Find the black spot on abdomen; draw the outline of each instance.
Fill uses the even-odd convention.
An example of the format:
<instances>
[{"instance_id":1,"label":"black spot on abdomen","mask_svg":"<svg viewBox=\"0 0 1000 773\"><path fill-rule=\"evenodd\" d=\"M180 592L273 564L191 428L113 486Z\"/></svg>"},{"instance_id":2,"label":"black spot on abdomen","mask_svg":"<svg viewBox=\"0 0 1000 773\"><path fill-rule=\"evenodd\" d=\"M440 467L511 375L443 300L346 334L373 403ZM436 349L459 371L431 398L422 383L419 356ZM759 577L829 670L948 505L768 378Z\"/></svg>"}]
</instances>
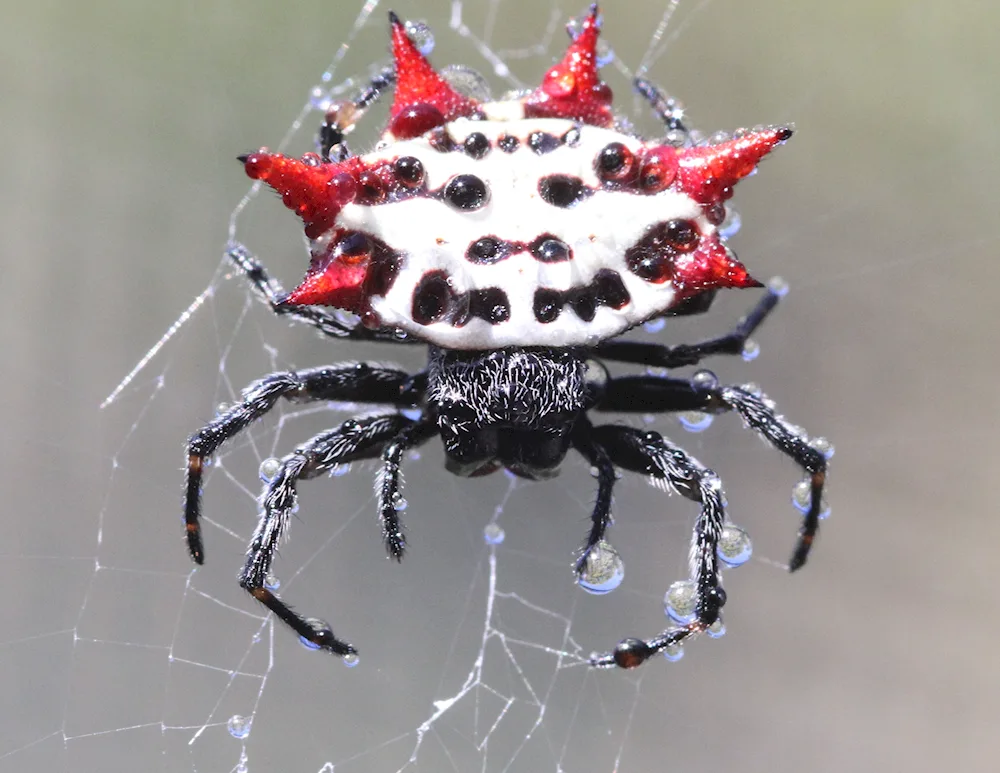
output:
<instances>
[{"instance_id":1,"label":"black spot on abdomen","mask_svg":"<svg viewBox=\"0 0 1000 773\"><path fill-rule=\"evenodd\" d=\"M539 261L545 263L551 263L567 261L572 259L573 253L569 245L551 234L543 234L535 239L530 245L529 252Z\"/></svg>"},{"instance_id":2,"label":"black spot on abdomen","mask_svg":"<svg viewBox=\"0 0 1000 773\"><path fill-rule=\"evenodd\" d=\"M630 302L631 298L621 278L617 272L610 269L603 269L596 274L591 284L599 304L608 306L615 309L621 309Z\"/></svg>"},{"instance_id":3,"label":"black spot on abdomen","mask_svg":"<svg viewBox=\"0 0 1000 773\"><path fill-rule=\"evenodd\" d=\"M510 302L505 292L499 288L483 288L461 293L455 292L446 271L436 270L425 273L414 290L412 304L412 318L417 324L428 325L437 322L447 322L456 327L463 327L475 316L495 326L510 319Z\"/></svg>"},{"instance_id":4,"label":"black spot on abdomen","mask_svg":"<svg viewBox=\"0 0 1000 773\"><path fill-rule=\"evenodd\" d=\"M593 321L599 306L621 309L630 302L631 298L620 277L614 270L604 269L597 273L590 284L564 291L547 288L538 288L534 296L533 307L536 319L540 323L545 324L555 321L559 316L564 306L568 304L579 318L586 322Z\"/></svg>"},{"instance_id":5,"label":"black spot on abdomen","mask_svg":"<svg viewBox=\"0 0 1000 773\"><path fill-rule=\"evenodd\" d=\"M468 174L454 176L446 185L443 192L444 201L456 209L466 211L481 209L489 200L489 190L485 182L479 176Z\"/></svg>"},{"instance_id":6,"label":"black spot on abdomen","mask_svg":"<svg viewBox=\"0 0 1000 773\"><path fill-rule=\"evenodd\" d=\"M580 178L567 175L556 174L544 177L539 180L538 188L541 198L548 204L561 208L569 208L591 195L593 192Z\"/></svg>"},{"instance_id":7,"label":"black spot on abdomen","mask_svg":"<svg viewBox=\"0 0 1000 773\"><path fill-rule=\"evenodd\" d=\"M475 264L487 265L495 263L505 259L512 253L512 244L493 236L483 236L470 244L465 253L466 259Z\"/></svg>"},{"instance_id":8,"label":"black spot on abdomen","mask_svg":"<svg viewBox=\"0 0 1000 773\"><path fill-rule=\"evenodd\" d=\"M440 270L428 272L423 276L414 291L412 305L412 317L415 322L421 325L427 325L444 319L454 305L455 295L452 290L446 272Z\"/></svg>"},{"instance_id":9,"label":"black spot on abdomen","mask_svg":"<svg viewBox=\"0 0 1000 773\"><path fill-rule=\"evenodd\" d=\"M557 148L562 144L562 139L546 132L540 131L535 131L530 134L528 140L528 145L535 153L540 155L551 152Z\"/></svg>"},{"instance_id":10,"label":"black spot on abdomen","mask_svg":"<svg viewBox=\"0 0 1000 773\"><path fill-rule=\"evenodd\" d=\"M485 288L472 291L470 295L469 312L471 316L481 318L494 325L507 321L510 317L510 305L508 297L504 291L499 288Z\"/></svg>"}]
</instances>

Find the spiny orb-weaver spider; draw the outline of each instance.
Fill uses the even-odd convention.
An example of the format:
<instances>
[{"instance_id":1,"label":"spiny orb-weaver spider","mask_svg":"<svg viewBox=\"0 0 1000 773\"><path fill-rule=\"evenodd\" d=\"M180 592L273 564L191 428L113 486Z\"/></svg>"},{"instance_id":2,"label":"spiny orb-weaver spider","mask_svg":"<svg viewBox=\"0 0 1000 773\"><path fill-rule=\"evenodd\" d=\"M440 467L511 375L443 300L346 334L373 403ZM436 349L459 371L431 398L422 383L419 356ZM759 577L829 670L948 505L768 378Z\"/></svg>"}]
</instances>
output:
<instances>
[{"instance_id":1,"label":"spiny orb-weaver spider","mask_svg":"<svg viewBox=\"0 0 1000 773\"><path fill-rule=\"evenodd\" d=\"M784 287L776 281L730 334L695 344L671 346L615 339L621 332L656 318L706 312L719 288L763 288L729 250L720 231L735 184L793 132L782 126L744 130L709 143L693 143L677 104L644 78L634 84L668 129L662 142L638 138L618 120L597 70L598 10L593 6L564 58L547 72L539 89L504 101L480 101L461 93L431 67L394 14L390 14L394 67L385 70L353 100L332 105L320 133L320 152L294 159L262 149L241 158L249 177L269 184L304 222L312 259L304 280L288 295L244 247L232 244L227 254L275 313L310 324L331 338L429 345L428 367L415 374L377 364L353 363L274 373L247 386L241 398L189 439L185 507L187 543L195 563L205 560L199 524L202 472L209 457L283 398L296 401L351 401L391 406L320 433L283 458L263 486L262 513L240 575L240 585L311 645L353 660L356 650L321 621L300 616L273 592L266 582L278 542L296 505L298 482L354 460L380 458L377 503L386 550L399 561L407 545L399 517L400 467L405 452L439 434L451 473L477 477L503 468L529 480L553 477L571 447L596 469L597 493L590 531L574 566L581 577L606 536L617 466L645 475L701 505L691 544L691 614L686 621L648 639L626 638L611 652L591 656L592 665L631 668L711 628L726 601L718 551L727 525L724 496L718 475L655 431L592 422L588 412L735 412L767 442L791 458L808 474L801 487L804 516L789 569L804 565L821 517L827 445L777 416L773 403L751 387L722 386L712 377L681 379L657 375L612 376L603 363L613 361L663 369L694 365L709 355L741 353L749 337L776 305ZM351 156L343 137L370 104L393 83L396 89L388 126L372 153ZM328 310L324 305L355 313L361 322Z\"/></svg>"}]
</instances>

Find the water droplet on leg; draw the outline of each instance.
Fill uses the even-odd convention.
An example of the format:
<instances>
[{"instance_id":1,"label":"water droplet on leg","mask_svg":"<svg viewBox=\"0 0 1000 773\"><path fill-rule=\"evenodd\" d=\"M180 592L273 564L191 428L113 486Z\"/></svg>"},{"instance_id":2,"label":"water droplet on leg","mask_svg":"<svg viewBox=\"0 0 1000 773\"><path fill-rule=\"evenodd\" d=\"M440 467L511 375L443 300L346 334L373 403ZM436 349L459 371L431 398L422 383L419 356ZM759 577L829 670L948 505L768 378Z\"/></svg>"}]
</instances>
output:
<instances>
[{"instance_id":1,"label":"water droplet on leg","mask_svg":"<svg viewBox=\"0 0 1000 773\"><path fill-rule=\"evenodd\" d=\"M693 621L696 617L697 595L694 582L689 580L684 580L673 583L664 596L665 611L668 617L678 624L685 625Z\"/></svg>"},{"instance_id":2,"label":"water droplet on leg","mask_svg":"<svg viewBox=\"0 0 1000 773\"><path fill-rule=\"evenodd\" d=\"M577 581L580 587L589 593L596 595L603 595L612 591L621 585L624 577L624 563L619 553L610 543L602 540L589 552Z\"/></svg>"}]
</instances>

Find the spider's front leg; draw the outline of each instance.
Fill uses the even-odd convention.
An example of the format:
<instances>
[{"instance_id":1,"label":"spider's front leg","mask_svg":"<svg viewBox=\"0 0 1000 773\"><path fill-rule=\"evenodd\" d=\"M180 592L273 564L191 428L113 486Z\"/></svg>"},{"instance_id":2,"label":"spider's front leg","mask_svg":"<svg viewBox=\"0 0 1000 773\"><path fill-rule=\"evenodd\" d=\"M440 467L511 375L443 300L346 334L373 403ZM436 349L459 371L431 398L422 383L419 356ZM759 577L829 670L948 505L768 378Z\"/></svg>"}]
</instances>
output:
<instances>
[{"instance_id":1,"label":"spider's front leg","mask_svg":"<svg viewBox=\"0 0 1000 773\"><path fill-rule=\"evenodd\" d=\"M616 666L633 669L661 651L705 630L717 620L727 598L721 583L720 566L716 551L725 523L725 502L720 480L716 474L657 433L618 425L604 425L592 429L593 442L604 450L613 463L626 469L659 478L687 498L699 503L701 508L694 530L690 554L691 574L696 594L695 619L686 625L662 633L648 640L630 638L622 641L613 652L591 657L591 664L600 667Z\"/></svg>"},{"instance_id":2,"label":"spider's front leg","mask_svg":"<svg viewBox=\"0 0 1000 773\"><path fill-rule=\"evenodd\" d=\"M304 401L340 400L403 405L412 405L418 401L422 382L421 377L412 377L404 371L363 363L347 363L336 366L313 368L295 372L282 372L271 374L249 385L242 393L242 399L194 434L188 442L184 510L188 546L192 559L199 564L203 563L204 555L199 520L203 471L207 460L222 445L272 409L280 398Z\"/></svg>"}]
</instances>

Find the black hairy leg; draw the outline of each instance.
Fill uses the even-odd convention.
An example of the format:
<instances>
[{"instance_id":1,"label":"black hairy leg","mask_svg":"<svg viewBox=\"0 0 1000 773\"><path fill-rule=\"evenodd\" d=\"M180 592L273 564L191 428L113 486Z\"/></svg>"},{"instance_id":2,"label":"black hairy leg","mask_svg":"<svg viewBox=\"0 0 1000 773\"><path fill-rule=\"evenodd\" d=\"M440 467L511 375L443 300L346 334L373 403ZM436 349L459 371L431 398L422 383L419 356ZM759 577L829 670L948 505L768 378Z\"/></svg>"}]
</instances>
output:
<instances>
[{"instance_id":1,"label":"black hairy leg","mask_svg":"<svg viewBox=\"0 0 1000 773\"><path fill-rule=\"evenodd\" d=\"M437 433L436 418L428 412L415 422L401 430L384 449L381 456L382 464L376 486L379 514L383 541L389 556L400 562L406 548L406 541L400 520L398 502L401 495L401 464L403 455L406 451L427 441Z\"/></svg>"},{"instance_id":2,"label":"black hairy leg","mask_svg":"<svg viewBox=\"0 0 1000 773\"><path fill-rule=\"evenodd\" d=\"M745 387L729 386L717 389L718 398L724 408L739 413L745 423L757 432L768 443L796 462L807 473L810 489L810 502L799 531L798 540L789 561L789 571L795 571L805 564L817 533L823 509L823 491L826 479L827 458L823 450L814 446L800 429L776 414L773 402Z\"/></svg>"},{"instance_id":3,"label":"black hairy leg","mask_svg":"<svg viewBox=\"0 0 1000 773\"><path fill-rule=\"evenodd\" d=\"M773 279L767 292L757 303L738 323L732 331L722 336L697 343L668 346L646 342L612 340L599 344L592 350L595 356L601 359L671 369L698 364L702 359L714 355L734 355L742 353L747 340L764 321L777 305L785 290L784 285Z\"/></svg>"},{"instance_id":4,"label":"black hairy leg","mask_svg":"<svg viewBox=\"0 0 1000 773\"><path fill-rule=\"evenodd\" d=\"M317 435L283 458L276 474L268 481L262 499L263 512L248 548L246 562L239 578L239 584L307 642L338 655L344 656L356 653L355 648L337 637L325 623L303 617L268 589L265 584L280 538L297 503L297 481L318 476L337 465L361 459L377 458L388 443L415 424L398 412L347 420L336 428Z\"/></svg>"},{"instance_id":5,"label":"black hairy leg","mask_svg":"<svg viewBox=\"0 0 1000 773\"><path fill-rule=\"evenodd\" d=\"M668 132L678 131L683 133L686 137L689 133L682 120L684 111L682 105L675 99L669 96L651 81L645 77L637 76L633 82L634 89L649 105L657 117L664 125Z\"/></svg>"},{"instance_id":6,"label":"black hairy leg","mask_svg":"<svg viewBox=\"0 0 1000 773\"><path fill-rule=\"evenodd\" d=\"M345 135L368 107L378 101L385 89L394 83L396 79L395 68L390 66L382 69L371 78L367 86L350 101L333 103L327 111L320 127L317 140L321 157L324 162L341 161L351 155L345 141Z\"/></svg>"},{"instance_id":7,"label":"black hairy leg","mask_svg":"<svg viewBox=\"0 0 1000 773\"><path fill-rule=\"evenodd\" d=\"M184 513L188 546L192 559L200 565L205 560L199 521L202 480L206 461L223 444L270 411L281 398L302 401L346 400L385 404L412 405L417 401L420 381L403 371L365 363L348 363L339 365L270 374L254 382L243 390L240 400L191 436L187 446L187 456Z\"/></svg>"},{"instance_id":8,"label":"black hairy leg","mask_svg":"<svg viewBox=\"0 0 1000 773\"><path fill-rule=\"evenodd\" d=\"M611 379L606 386L602 400L596 408L601 411L654 413L662 412L698 411L715 414L735 412L770 445L792 459L808 476L811 496L789 564L789 571L795 571L804 565L816 536L822 511L823 491L826 475L827 459L823 451L812 444L806 434L777 413L774 402L746 387L732 386L702 385L688 380L653 376L627 376Z\"/></svg>"},{"instance_id":9,"label":"black hairy leg","mask_svg":"<svg viewBox=\"0 0 1000 773\"><path fill-rule=\"evenodd\" d=\"M592 656L591 665L634 668L661 651L707 629L717 620L727 598L721 584L720 565L716 551L725 522L725 500L720 479L716 474L657 433L618 425L602 425L592 429L591 435L595 444L603 449L614 464L628 470L651 476L687 498L700 504L700 512L694 527L691 550L691 577L696 592L695 619L686 625L647 640L630 638L624 640L610 653Z\"/></svg>"},{"instance_id":10,"label":"black hairy leg","mask_svg":"<svg viewBox=\"0 0 1000 773\"><path fill-rule=\"evenodd\" d=\"M413 341L402 332L390 330L370 330L358 322L348 323L342 316L316 306L298 306L284 303L286 293L278 281L273 278L257 257L239 243L232 243L227 247L226 256L242 273L258 296L266 302L274 314L312 326L325 336L341 339L398 343L409 343Z\"/></svg>"},{"instance_id":11,"label":"black hairy leg","mask_svg":"<svg viewBox=\"0 0 1000 773\"><path fill-rule=\"evenodd\" d=\"M597 473L598 489L591 517L592 525L574 568L579 578L586 569L588 557L600 541L604 538L606 531L612 520L611 512L613 487L616 479L616 471L613 463L605 448L596 441L593 434L594 427L586 416L582 416L575 426L572 436L573 447L590 463Z\"/></svg>"}]
</instances>

